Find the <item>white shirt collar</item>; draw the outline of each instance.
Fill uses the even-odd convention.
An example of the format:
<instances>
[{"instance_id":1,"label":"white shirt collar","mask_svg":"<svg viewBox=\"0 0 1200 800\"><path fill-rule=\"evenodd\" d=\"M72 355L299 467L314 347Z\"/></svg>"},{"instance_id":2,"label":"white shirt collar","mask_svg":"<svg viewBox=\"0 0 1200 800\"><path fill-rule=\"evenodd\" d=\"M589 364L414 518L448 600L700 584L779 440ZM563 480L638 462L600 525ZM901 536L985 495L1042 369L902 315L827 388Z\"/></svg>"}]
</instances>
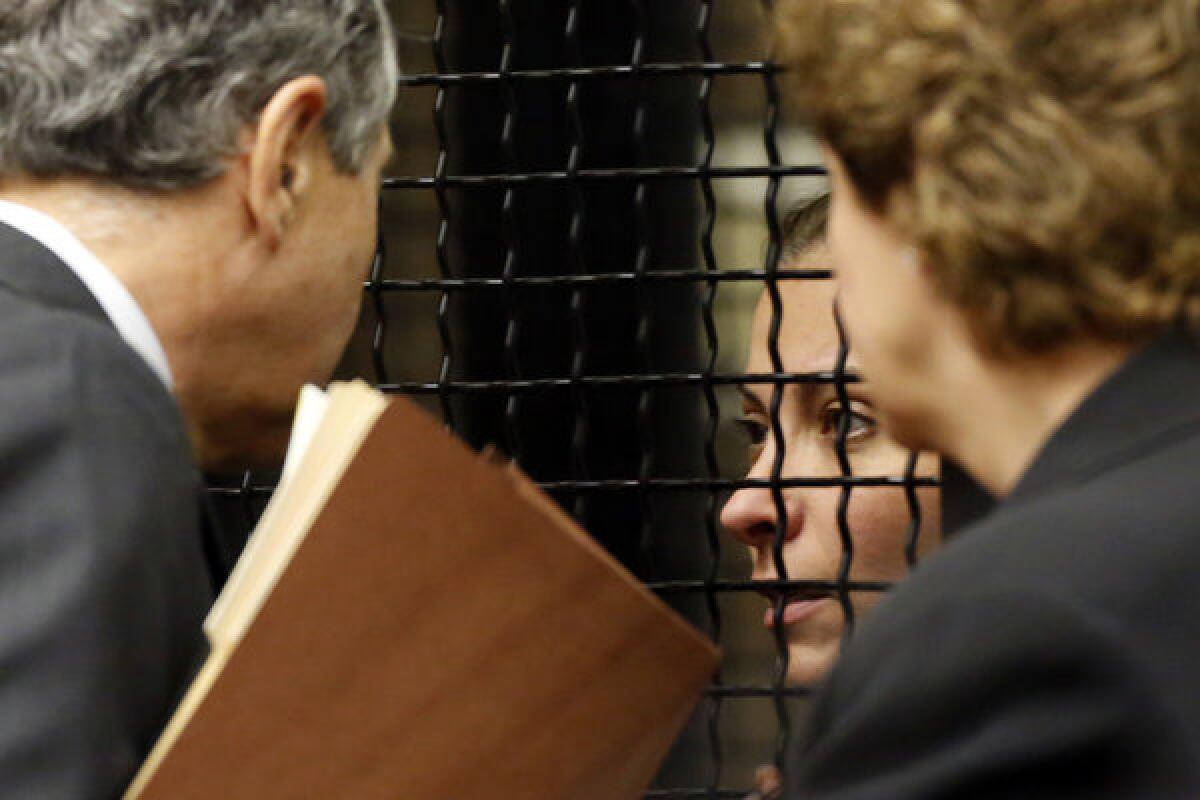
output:
<instances>
[{"instance_id":1,"label":"white shirt collar","mask_svg":"<svg viewBox=\"0 0 1200 800\"><path fill-rule=\"evenodd\" d=\"M0 221L34 239L54 254L70 268L95 298L123 339L142 358L170 391L173 383L168 361L162 346L149 321L133 297L119 279L68 230L55 219L37 210L11 202L0 200Z\"/></svg>"}]
</instances>

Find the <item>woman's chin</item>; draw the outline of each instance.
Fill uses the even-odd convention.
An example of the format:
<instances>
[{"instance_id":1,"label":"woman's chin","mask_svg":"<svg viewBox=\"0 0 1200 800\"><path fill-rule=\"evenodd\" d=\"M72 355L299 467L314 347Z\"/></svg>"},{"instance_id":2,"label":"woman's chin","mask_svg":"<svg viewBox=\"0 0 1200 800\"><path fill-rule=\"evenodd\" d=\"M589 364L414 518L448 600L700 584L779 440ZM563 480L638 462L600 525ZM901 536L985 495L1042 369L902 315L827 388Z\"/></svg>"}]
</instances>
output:
<instances>
[{"instance_id":1,"label":"woman's chin","mask_svg":"<svg viewBox=\"0 0 1200 800\"><path fill-rule=\"evenodd\" d=\"M796 644L789 646L789 660L787 672L787 683L791 686L809 687L820 684L832 669L837 659L839 651L839 642L835 638L832 642Z\"/></svg>"}]
</instances>

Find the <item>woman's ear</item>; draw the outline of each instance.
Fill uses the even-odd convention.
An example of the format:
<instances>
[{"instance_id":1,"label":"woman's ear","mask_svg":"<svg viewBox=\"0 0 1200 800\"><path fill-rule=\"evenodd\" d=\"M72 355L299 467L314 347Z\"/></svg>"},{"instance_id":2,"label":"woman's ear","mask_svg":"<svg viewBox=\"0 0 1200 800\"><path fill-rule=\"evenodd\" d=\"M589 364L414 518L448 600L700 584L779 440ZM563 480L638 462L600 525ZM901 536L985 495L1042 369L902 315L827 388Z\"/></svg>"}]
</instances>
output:
<instances>
[{"instance_id":1,"label":"woman's ear","mask_svg":"<svg viewBox=\"0 0 1200 800\"><path fill-rule=\"evenodd\" d=\"M315 159L329 156L319 128L327 109L327 86L320 77L304 76L289 82L279 89L264 108L252 134L248 152L246 202L251 221L270 249L278 247L295 215L298 199L308 190L316 166Z\"/></svg>"}]
</instances>

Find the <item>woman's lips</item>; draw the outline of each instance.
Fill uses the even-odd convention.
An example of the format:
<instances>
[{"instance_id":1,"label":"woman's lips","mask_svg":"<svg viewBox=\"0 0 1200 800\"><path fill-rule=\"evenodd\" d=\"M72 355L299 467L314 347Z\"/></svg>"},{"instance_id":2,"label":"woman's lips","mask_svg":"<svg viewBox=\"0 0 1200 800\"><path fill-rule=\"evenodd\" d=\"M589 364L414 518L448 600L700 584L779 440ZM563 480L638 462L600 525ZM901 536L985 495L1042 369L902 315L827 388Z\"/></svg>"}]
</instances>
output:
<instances>
[{"instance_id":1,"label":"woman's lips","mask_svg":"<svg viewBox=\"0 0 1200 800\"><path fill-rule=\"evenodd\" d=\"M817 597L799 597L789 600L783 608L782 623L785 626L804 620L817 612L823 603L831 599L828 595ZM764 617L764 625L769 629L774 629L776 624L776 613L775 606L767 607Z\"/></svg>"}]
</instances>

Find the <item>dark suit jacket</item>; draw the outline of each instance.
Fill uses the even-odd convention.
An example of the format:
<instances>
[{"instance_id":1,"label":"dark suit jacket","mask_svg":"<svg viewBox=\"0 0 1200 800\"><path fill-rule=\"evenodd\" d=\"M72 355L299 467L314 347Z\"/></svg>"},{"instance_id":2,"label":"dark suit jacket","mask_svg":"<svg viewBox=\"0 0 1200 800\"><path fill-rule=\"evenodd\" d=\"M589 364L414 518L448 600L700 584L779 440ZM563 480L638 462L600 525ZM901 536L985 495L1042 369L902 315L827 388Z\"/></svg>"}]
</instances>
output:
<instances>
[{"instance_id":1,"label":"dark suit jacket","mask_svg":"<svg viewBox=\"0 0 1200 800\"><path fill-rule=\"evenodd\" d=\"M0 224L0 796L46 800L118 797L147 753L205 652L201 624L214 592L202 538L198 481L178 407L158 378L119 336L91 295L68 268L31 239Z\"/></svg>"},{"instance_id":2,"label":"dark suit jacket","mask_svg":"<svg viewBox=\"0 0 1200 800\"><path fill-rule=\"evenodd\" d=\"M815 705L809 740L795 753L796 782L788 796L824 800L990 798L1072 798L1136 800L1200 799L1200 348L1178 331L1135 356L1083 404L1053 436L1010 496L991 516L966 531L927 562L866 620Z\"/></svg>"}]
</instances>

